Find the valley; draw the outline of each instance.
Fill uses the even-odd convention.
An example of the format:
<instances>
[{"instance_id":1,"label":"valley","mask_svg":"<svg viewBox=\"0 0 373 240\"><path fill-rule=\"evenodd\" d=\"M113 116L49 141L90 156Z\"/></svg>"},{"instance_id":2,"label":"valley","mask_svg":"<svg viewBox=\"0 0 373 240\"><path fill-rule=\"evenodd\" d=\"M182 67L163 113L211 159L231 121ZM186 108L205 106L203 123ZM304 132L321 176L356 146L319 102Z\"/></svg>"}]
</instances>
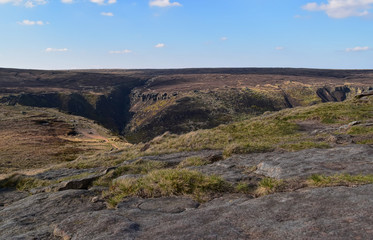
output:
<instances>
[{"instance_id":1,"label":"valley","mask_svg":"<svg viewBox=\"0 0 373 240\"><path fill-rule=\"evenodd\" d=\"M371 215L373 176L373 70L339 70L264 68L220 69L116 70L43 71L39 70L0 69L0 239L282 239L369 238L372 234L373 219Z\"/></svg>"}]
</instances>

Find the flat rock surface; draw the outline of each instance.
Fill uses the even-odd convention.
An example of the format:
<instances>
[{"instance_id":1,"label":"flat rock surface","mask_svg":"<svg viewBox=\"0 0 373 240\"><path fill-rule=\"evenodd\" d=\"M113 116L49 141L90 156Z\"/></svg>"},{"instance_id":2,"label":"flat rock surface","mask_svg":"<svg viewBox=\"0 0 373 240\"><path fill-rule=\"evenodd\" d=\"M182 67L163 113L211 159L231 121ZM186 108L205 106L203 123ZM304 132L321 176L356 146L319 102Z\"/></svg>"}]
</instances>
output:
<instances>
[{"instance_id":1,"label":"flat rock surface","mask_svg":"<svg viewBox=\"0 0 373 240\"><path fill-rule=\"evenodd\" d=\"M86 190L71 190L55 193L44 193L31 196L0 209L0 239L142 239L371 239L373 235L373 216L370 211L373 204L373 185L366 185L352 188L344 187L336 187L312 189L305 189L295 192L278 193L255 199L251 199L244 195L226 195L201 205L187 198L178 198L148 199L132 198L120 203L117 209L111 210L105 209L102 202L91 203L92 193Z\"/></svg>"},{"instance_id":2,"label":"flat rock surface","mask_svg":"<svg viewBox=\"0 0 373 240\"><path fill-rule=\"evenodd\" d=\"M285 179L297 177L302 178L308 177L314 174L321 174L330 175L343 173L356 174L373 174L373 147L366 145L355 145L357 144L325 149L309 149L296 152L290 152L280 153L276 152L241 155L235 155L225 160L216 162L208 165L191 168L209 175L218 175L228 181L233 182L246 181L253 177L252 173L278 179ZM251 170L256 168L256 171Z\"/></svg>"},{"instance_id":3,"label":"flat rock surface","mask_svg":"<svg viewBox=\"0 0 373 240\"><path fill-rule=\"evenodd\" d=\"M158 161L165 162L171 164L177 164L186 159L186 158L195 157L208 158L216 156L222 156L222 151L218 150L202 150L204 151L192 152L184 152L168 154L161 155L155 156L149 156L141 157L141 159L146 160Z\"/></svg>"},{"instance_id":4,"label":"flat rock surface","mask_svg":"<svg viewBox=\"0 0 373 240\"><path fill-rule=\"evenodd\" d=\"M313 174L323 174L330 175L343 173L356 174L373 174L373 147L366 145L350 145L328 149L310 149L292 153L286 153L273 155L267 154L263 155L261 159L259 158L256 160L260 160L257 171L255 173L278 179L283 179L295 177L307 177Z\"/></svg>"},{"instance_id":5,"label":"flat rock surface","mask_svg":"<svg viewBox=\"0 0 373 240\"><path fill-rule=\"evenodd\" d=\"M373 235L373 217L371 208L373 203L373 184L354 188L339 187L314 189L298 192L273 194L262 198L250 199L243 197L235 199L223 197L202 205L200 208L173 215L159 215L158 219L152 224L148 222L144 224L139 221L140 226L144 225L138 239L260 239L371 239Z\"/></svg>"},{"instance_id":6,"label":"flat rock surface","mask_svg":"<svg viewBox=\"0 0 373 240\"><path fill-rule=\"evenodd\" d=\"M25 192L16 191L15 189L0 189L0 211L1 209L1 208L19 200L24 198L28 196L29 194Z\"/></svg>"},{"instance_id":7,"label":"flat rock surface","mask_svg":"<svg viewBox=\"0 0 373 240\"><path fill-rule=\"evenodd\" d=\"M0 189L0 239L77 239L81 240L104 239L373 239L373 184L355 187L304 188L293 192L282 192L258 198L242 194L226 194L209 202L200 204L187 197L167 197L150 199L128 198L119 203L116 209L107 209L100 190L64 190L59 192L41 193L30 195L10 189ZM296 177L307 177L314 173L325 174L347 173L356 174L373 174L373 147L364 145L349 145L328 149L312 149L291 153L271 153L239 155L203 166L190 168L209 174L219 175L231 182L248 181L252 178L266 176L284 179ZM156 157L146 157L151 160L179 162L188 157L197 155L199 153L183 153L174 155L170 154ZM207 157L220 153L213 151L205 151L199 156Z\"/></svg>"},{"instance_id":8,"label":"flat rock surface","mask_svg":"<svg viewBox=\"0 0 373 240\"><path fill-rule=\"evenodd\" d=\"M104 170L100 168L84 169L83 169L63 168L59 169L54 169L46 171L45 172L34 175L33 177L44 180L54 180L62 178L74 176L85 173L97 173L101 171L103 171Z\"/></svg>"},{"instance_id":9,"label":"flat rock surface","mask_svg":"<svg viewBox=\"0 0 373 240\"><path fill-rule=\"evenodd\" d=\"M80 190L68 190L63 192L51 193L44 193L33 195L13 203L0 210L0 239L49 239L52 235L53 230L52 225L60 222L72 215L84 212L92 212L106 208L102 202L92 203L90 200L93 195L90 191Z\"/></svg>"}]
</instances>

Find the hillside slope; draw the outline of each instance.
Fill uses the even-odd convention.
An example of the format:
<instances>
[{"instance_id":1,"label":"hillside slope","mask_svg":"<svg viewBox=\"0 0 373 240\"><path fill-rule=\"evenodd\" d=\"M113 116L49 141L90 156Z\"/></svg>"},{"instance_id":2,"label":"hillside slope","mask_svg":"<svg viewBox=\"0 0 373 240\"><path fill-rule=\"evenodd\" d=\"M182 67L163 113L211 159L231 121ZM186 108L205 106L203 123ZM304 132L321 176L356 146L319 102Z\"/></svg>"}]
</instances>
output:
<instances>
[{"instance_id":1,"label":"hillside slope","mask_svg":"<svg viewBox=\"0 0 373 240\"><path fill-rule=\"evenodd\" d=\"M115 132L126 137L131 142L145 142L168 131L178 134L198 129L206 129L215 127L223 123L229 123L240 119L258 115L268 111L275 111L291 107L312 105L321 102L342 101L357 93L369 90L373 87L373 72L369 70L328 70L306 69L274 69L251 68L246 69L190 69L168 70L91 70L69 71L40 71L34 70L0 69L0 102L10 105L19 104L29 106L55 108L68 113L92 119Z\"/></svg>"}]
</instances>

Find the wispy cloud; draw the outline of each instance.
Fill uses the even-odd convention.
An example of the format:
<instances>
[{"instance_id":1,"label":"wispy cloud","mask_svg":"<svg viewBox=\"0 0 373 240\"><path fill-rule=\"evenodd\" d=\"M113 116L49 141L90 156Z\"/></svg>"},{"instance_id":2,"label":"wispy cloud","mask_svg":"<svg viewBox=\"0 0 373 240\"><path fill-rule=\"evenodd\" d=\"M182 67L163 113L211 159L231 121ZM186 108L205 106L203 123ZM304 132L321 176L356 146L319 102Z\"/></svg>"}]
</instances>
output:
<instances>
[{"instance_id":1,"label":"wispy cloud","mask_svg":"<svg viewBox=\"0 0 373 240\"><path fill-rule=\"evenodd\" d=\"M165 44L163 43L159 43L153 47L157 48L161 48L165 47Z\"/></svg>"},{"instance_id":2,"label":"wispy cloud","mask_svg":"<svg viewBox=\"0 0 373 240\"><path fill-rule=\"evenodd\" d=\"M73 0L61 0L62 3L65 3L70 4L74 2Z\"/></svg>"},{"instance_id":3,"label":"wispy cloud","mask_svg":"<svg viewBox=\"0 0 373 240\"><path fill-rule=\"evenodd\" d=\"M47 48L46 47L45 52L65 52L70 51L66 48L59 48L61 49L57 48Z\"/></svg>"},{"instance_id":4,"label":"wispy cloud","mask_svg":"<svg viewBox=\"0 0 373 240\"><path fill-rule=\"evenodd\" d=\"M111 12L101 12L101 15L104 16L112 17L115 15Z\"/></svg>"},{"instance_id":5,"label":"wispy cloud","mask_svg":"<svg viewBox=\"0 0 373 240\"><path fill-rule=\"evenodd\" d=\"M183 6L178 2L170 2L170 0L151 0L149 3L150 6L153 7L168 7Z\"/></svg>"},{"instance_id":6,"label":"wispy cloud","mask_svg":"<svg viewBox=\"0 0 373 240\"><path fill-rule=\"evenodd\" d=\"M20 22L16 22L20 25L32 26L35 25L44 25L49 23L45 23L42 21L34 21L28 20L24 20Z\"/></svg>"},{"instance_id":7,"label":"wispy cloud","mask_svg":"<svg viewBox=\"0 0 373 240\"><path fill-rule=\"evenodd\" d=\"M114 4L118 1L116 0L90 0L90 2L95 3L99 5Z\"/></svg>"},{"instance_id":8,"label":"wispy cloud","mask_svg":"<svg viewBox=\"0 0 373 240\"><path fill-rule=\"evenodd\" d=\"M222 37L221 36L221 41L225 41L228 40L228 37L224 37L226 36Z\"/></svg>"},{"instance_id":9,"label":"wispy cloud","mask_svg":"<svg viewBox=\"0 0 373 240\"><path fill-rule=\"evenodd\" d=\"M132 53L132 51L127 49L123 50L119 50L109 51L110 54L127 54Z\"/></svg>"},{"instance_id":10,"label":"wispy cloud","mask_svg":"<svg viewBox=\"0 0 373 240\"><path fill-rule=\"evenodd\" d=\"M315 2L311 2L306 4L302 8L309 11L324 11L329 17L334 18L345 18L355 16L360 17L368 15L372 4L373 4L373 0L327 0L327 3L321 3L319 4Z\"/></svg>"},{"instance_id":11,"label":"wispy cloud","mask_svg":"<svg viewBox=\"0 0 373 240\"><path fill-rule=\"evenodd\" d=\"M366 51L370 50L370 48L366 46L364 47L357 46L357 47L352 48L348 48L344 51L349 52L355 52Z\"/></svg>"},{"instance_id":12,"label":"wispy cloud","mask_svg":"<svg viewBox=\"0 0 373 240\"><path fill-rule=\"evenodd\" d=\"M279 46L275 47L275 50L280 51L286 49L282 46Z\"/></svg>"},{"instance_id":13,"label":"wispy cloud","mask_svg":"<svg viewBox=\"0 0 373 240\"><path fill-rule=\"evenodd\" d=\"M34 7L38 5L43 5L47 3L49 1L45 0L0 0L0 4L12 3L13 4L17 6L22 6L30 8Z\"/></svg>"}]
</instances>

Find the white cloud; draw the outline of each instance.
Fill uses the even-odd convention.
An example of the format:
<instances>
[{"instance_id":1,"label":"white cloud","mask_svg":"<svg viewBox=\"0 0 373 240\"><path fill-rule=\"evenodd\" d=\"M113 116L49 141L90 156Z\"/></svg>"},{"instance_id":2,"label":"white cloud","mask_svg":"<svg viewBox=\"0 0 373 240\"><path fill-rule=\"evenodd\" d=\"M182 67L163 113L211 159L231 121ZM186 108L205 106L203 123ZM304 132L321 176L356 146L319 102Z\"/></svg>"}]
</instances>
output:
<instances>
[{"instance_id":1,"label":"white cloud","mask_svg":"<svg viewBox=\"0 0 373 240\"><path fill-rule=\"evenodd\" d=\"M99 5L114 4L118 1L116 0L90 0L90 2L95 3Z\"/></svg>"},{"instance_id":2,"label":"white cloud","mask_svg":"<svg viewBox=\"0 0 373 240\"><path fill-rule=\"evenodd\" d=\"M182 6L179 2L170 2L170 0L151 0L149 3L150 6L153 7L167 7Z\"/></svg>"},{"instance_id":3,"label":"white cloud","mask_svg":"<svg viewBox=\"0 0 373 240\"><path fill-rule=\"evenodd\" d=\"M370 48L366 46L364 47L357 46L357 47L352 48L348 48L344 51L349 52L353 52L366 51L370 50Z\"/></svg>"},{"instance_id":4,"label":"white cloud","mask_svg":"<svg viewBox=\"0 0 373 240\"><path fill-rule=\"evenodd\" d=\"M326 0L329 2L319 4L315 2L311 2L303 6L302 8L309 11L325 11L328 16L332 18L345 18L355 16L359 17L368 15L372 4L373 4L373 0Z\"/></svg>"},{"instance_id":5,"label":"white cloud","mask_svg":"<svg viewBox=\"0 0 373 240\"><path fill-rule=\"evenodd\" d=\"M279 46L275 47L275 50L280 51L286 49L282 46Z\"/></svg>"},{"instance_id":6,"label":"white cloud","mask_svg":"<svg viewBox=\"0 0 373 240\"><path fill-rule=\"evenodd\" d=\"M163 43L159 43L153 47L157 48L161 48L165 47L165 44Z\"/></svg>"},{"instance_id":7,"label":"white cloud","mask_svg":"<svg viewBox=\"0 0 373 240\"><path fill-rule=\"evenodd\" d=\"M36 25L41 25L48 24L43 22L44 21L34 21L28 20L24 20L21 22L17 22L18 24L23 25L31 26Z\"/></svg>"},{"instance_id":8,"label":"white cloud","mask_svg":"<svg viewBox=\"0 0 373 240\"><path fill-rule=\"evenodd\" d=\"M31 8L34 7L38 5L43 5L47 3L47 1L45 0L28 0L24 3L25 7Z\"/></svg>"},{"instance_id":9,"label":"white cloud","mask_svg":"<svg viewBox=\"0 0 373 240\"><path fill-rule=\"evenodd\" d=\"M125 54L132 53L132 51L127 49L123 50L119 50L113 51L109 51L110 54Z\"/></svg>"},{"instance_id":10,"label":"white cloud","mask_svg":"<svg viewBox=\"0 0 373 240\"><path fill-rule=\"evenodd\" d=\"M115 15L113 13L109 12L102 12L101 15L104 16L112 17Z\"/></svg>"},{"instance_id":11,"label":"white cloud","mask_svg":"<svg viewBox=\"0 0 373 240\"><path fill-rule=\"evenodd\" d=\"M224 41L228 40L228 38L226 37L221 37L221 40Z\"/></svg>"},{"instance_id":12,"label":"white cloud","mask_svg":"<svg viewBox=\"0 0 373 240\"><path fill-rule=\"evenodd\" d=\"M2 4L11 3L18 6L24 6L30 8L34 7L38 5L43 5L47 3L49 1L45 0L0 0L0 4Z\"/></svg>"},{"instance_id":13,"label":"white cloud","mask_svg":"<svg viewBox=\"0 0 373 240\"><path fill-rule=\"evenodd\" d=\"M61 0L62 3L66 3L69 4L73 3L73 0Z\"/></svg>"},{"instance_id":14,"label":"white cloud","mask_svg":"<svg viewBox=\"0 0 373 240\"><path fill-rule=\"evenodd\" d=\"M69 50L67 48L63 48L59 49L55 48L47 48L46 47L45 52L66 52Z\"/></svg>"}]
</instances>

